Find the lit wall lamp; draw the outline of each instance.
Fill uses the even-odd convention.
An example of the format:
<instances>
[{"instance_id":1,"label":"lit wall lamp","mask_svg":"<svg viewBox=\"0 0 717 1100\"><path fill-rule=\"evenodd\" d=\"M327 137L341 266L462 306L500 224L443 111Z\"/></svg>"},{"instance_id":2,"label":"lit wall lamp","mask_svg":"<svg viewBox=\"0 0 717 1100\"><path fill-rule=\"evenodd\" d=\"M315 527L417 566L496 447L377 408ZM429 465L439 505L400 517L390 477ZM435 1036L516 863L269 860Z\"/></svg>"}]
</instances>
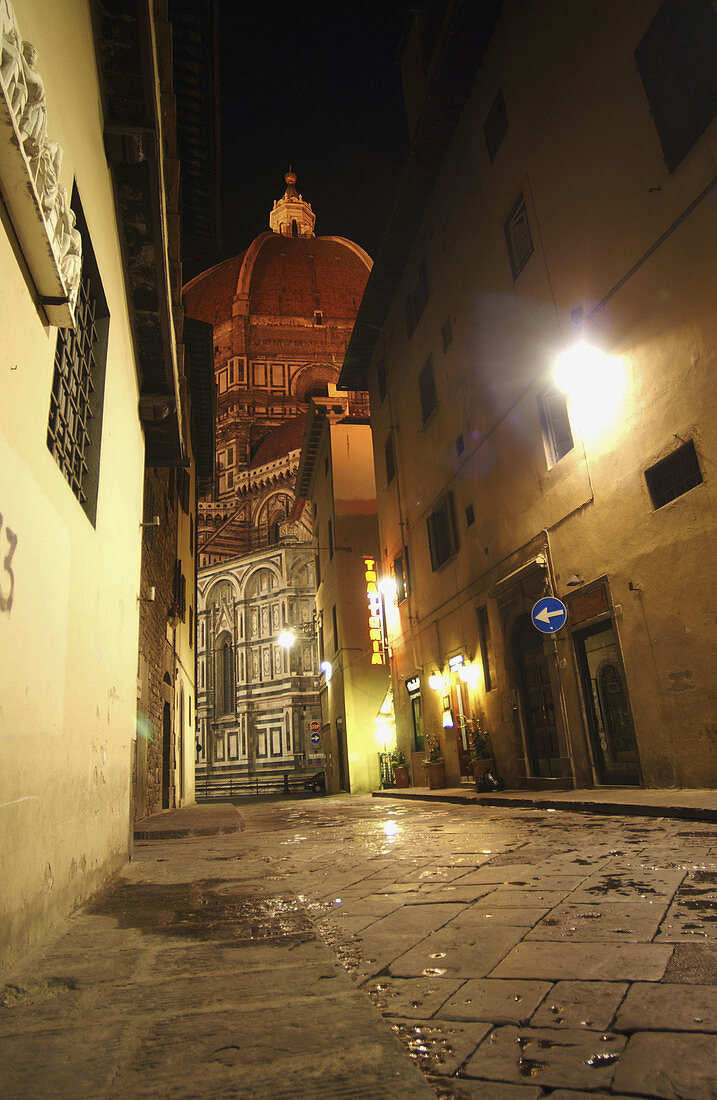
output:
<instances>
[{"instance_id":1,"label":"lit wall lamp","mask_svg":"<svg viewBox=\"0 0 717 1100\"><path fill-rule=\"evenodd\" d=\"M617 415L624 398L626 386L625 368L621 359L607 354L583 342L579 342L558 356L554 365L554 377L557 387L569 398L572 416L576 419L585 435L592 435L609 427Z\"/></svg>"},{"instance_id":2,"label":"lit wall lamp","mask_svg":"<svg viewBox=\"0 0 717 1100\"><path fill-rule=\"evenodd\" d=\"M428 680L429 687L438 692L444 692L446 687L446 683L442 674L435 670L429 677Z\"/></svg>"},{"instance_id":3,"label":"lit wall lamp","mask_svg":"<svg viewBox=\"0 0 717 1100\"><path fill-rule=\"evenodd\" d=\"M584 579L580 573L574 573L568 578L566 582L566 586L571 587L580 586L585 583Z\"/></svg>"},{"instance_id":4,"label":"lit wall lamp","mask_svg":"<svg viewBox=\"0 0 717 1100\"><path fill-rule=\"evenodd\" d=\"M146 596L138 596L138 601L147 602L155 602L156 596L156 590L155 586L149 586Z\"/></svg>"},{"instance_id":5,"label":"lit wall lamp","mask_svg":"<svg viewBox=\"0 0 717 1100\"><path fill-rule=\"evenodd\" d=\"M320 664L320 668L323 673L327 684L331 681L333 671L333 667L330 661L322 661Z\"/></svg>"},{"instance_id":6,"label":"lit wall lamp","mask_svg":"<svg viewBox=\"0 0 717 1100\"><path fill-rule=\"evenodd\" d=\"M443 728L454 728L455 723L452 712L450 708L443 709L442 720Z\"/></svg>"},{"instance_id":7,"label":"lit wall lamp","mask_svg":"<svg viewBox=\"0 0 717 1100\"><path fill-rule=\"evenodd\" d=\"M277 644L286 649L290 649L295 644L296 638L292 631L286 630L280 633L277 638Z\"/></svg>"},{"instance_id":8,"label":"lit wall lamp","mask_svg":"<svg viewBox=\"0 0 717 1100\"><path fill-rule=\"evenodd\" d=\"M472 690L476 689L481 677L481 672L479 666L474 663L468 663L461 666L459 670L459 676L460 680L468 685Z\"/></svg>"}]
</instances>

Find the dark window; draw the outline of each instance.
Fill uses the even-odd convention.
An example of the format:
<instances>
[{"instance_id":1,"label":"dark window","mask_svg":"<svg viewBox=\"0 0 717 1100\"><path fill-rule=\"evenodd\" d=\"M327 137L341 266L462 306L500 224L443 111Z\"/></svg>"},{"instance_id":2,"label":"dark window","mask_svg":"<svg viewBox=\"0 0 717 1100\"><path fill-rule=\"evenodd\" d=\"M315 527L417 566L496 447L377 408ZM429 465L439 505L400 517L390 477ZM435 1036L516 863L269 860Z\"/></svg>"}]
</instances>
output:
<instances>
[{"instance_id":1,"label":"dark window","mask_svg":"<svg viewBox=\"0 0 717 1100\"><path fill-rule=\"evenodd\" d=\"M339 645L336 605L333 605L332 612L333 639L334 651L338 653Z\"/></svg>"},{"instance_id":2,"label":"dark window","mask_svg":"<svg viewBox=\"0 0 717 1100\"><path fill-rule=\"evenodd\" d=\"M315 323L318 325L323 325L323 311L315 311L314 314Z\"/></svg>"},{"instance_id":3,"label":"dark window","mask_svg":"<svg viewBox=\"0 0 717 1100\"><path fill-rule=\"evenodd\" d=\"M319 621L318 636L319 660L321 662L323 662L325 658L324 644L323 621Z\"/></svg>"},{"instance_id":4,"label":"dark window","mask_svg":"<svg viewBox=\"0 0 717 1100\"><path fill-rule=\"evenodd\" d=\"M526 205L522 192L504 224L506 238L513 277L515 279L521 272L534 250L527 214Z\"/></svg>"},{"instance_id":5,"label":"dark window","mask_svg":"<svg viewBox=\"0 0 717 1100\"><path fill-rule=\"evenodd\" d=\"M494 160L508 127L508 123L505 104L502 89L499 89L487 116L483 128L485 139L490 161Z\"/></svg>"},{"instance_id":6,"label":"dark window","mask_svg":"<svg viewBox=\"0 0 717 1100\"><path fill-rule=\"evenodd\" d=\"M328 476L329 470L329 460L328 456L327 456L324 461L324 474Z\"/></svg>"},{"instance_id":7,"label":"dark window","mask_svg":"<svg viewBox=\"0 0 717 1100\"><path fill-rule=\"evenodd\" d=\"M329 558L332 559L333 557L334 551L333 530L332 521L328 519L328 538Z\"/></svg>"},{"instance_id":8,"label":"dark window","mask_svg":"<svg viewBox=\"0 0 717 1100\"><path fill-rule=\"evenodd\" d=\"M432 356L429 356L420 372L418 377L422 419L423 424L426 423L437 406L437 396L433 366Z\"/></svg>"},{"instance_id":9,"label":"dark window","mask_svg":"<svg viewBox=\"0 0 717 1100\"><path fill-rule=\"evenodd\" d=\"M443 350L446 351L452 342L452 328L450 318L446 318L442 327L442 332Z\"/></svg>"},{"instance_id":10,"label":"dark window","mask_svg":"<svg viewBox=\"0 0 717 1100\"><path fill-rule=\"evenodd\" d=\"M377 364L377 377L379 398L383 402L387 393L387 380L385 359L381 358Z\"/></svg>"},{"instance_id":11,"label":"dark window","mask_svg":"<svg viewBox=\"0 0 717 1100\"><path fill-rule=\"evenodd\" d=\"M321 583L320 553L316 553L315 557L316 583L317 589Z\"/></svg>"},{"instance_id":12,"label":"dark window","mask_svg":"<svg viewBox=\"0 0 717 1100\"><path fill-rule=\"evenodd\" d=\"M391 483L395 476L396 471L395 460L395 455L393 438L390 434L385 441L385 460L386 466L387 484Z\"/></svg>"},{"instance_id":13,"label":"dark window","mask_svg":"<svg viewBox=\"0 0 717 1100\"><path fill-rule=\"evenodd\" d=\"M465 508L466 526L469 527L473 525L475 521L474 506L471 504Z\"/></svg>"},{"instance_id":14,"label":"dark window","mask_svg":"<svg viewBox=\"0 0 717 1100\"><path fill-rule=\"evenodd\" d=\"M412 336L425 309L428 299L428 286L425 261L421 260L419 267L417 282L414 288L408 296L405 303L405 316L408 338Z\"/></svg>"},{"instance_id":15,"label":"dark window","mask_svg":"<svg viewBox=\"0 0 717 1100\"><path fill-rule=\"evenodd\" d=\"M58 329L47 435L47 445L70 487L93 525L96 518L109 313L91 243L78 195L75 190L71 205L76 217L76 226L82 241L82 271L76 303L74 328Z\"/></svg>"},{"instance_id":16,"label":"dark window","mask_svg":"<svg viewBox=\"0 0 717 1100\"><path fill-rule=\"evenodd\" d=\"M230 639L225 634L220 641L220 645L217 652L216 669L216 689L215 698L218 713L224 715L233 713L234 709L233 651Z\"/></svg>"},{"instance_id":17,"label":"dark window","mask_svg":"<svg viewBox=\"0 0 717 1100\"><path fill-rule=\"evenodd\" d=\"M189 620L189 642L190 648L193 648L194 642L193 610L192 606L190 605L188 610Z\"/></svg>"},{"instance_id":18,"label":"dark window","mask_svg":"<svg viewBox=\"0 0 717 1100\"><path fill-rule=\"evenodd\" d=\"M181 620L185 622L186 614L186 579L183 573L181 559L175 559L173 583L173 600L178 615Z\"/></svg>"},{"instance_id":19,"label":"dark window","mask_svg":"<svg viewBox=\"0 0 717 1100\"><path fill-rule=\"evenodd\" d=\"M462 433L455 439L455 445L458 456L462 455L465 449L465 446L463 434Z\"/></svg>"},{"instance_id":20,"label":"dark window","mask_svg":"<svg viewBox=\"0 0 717 1100\"><path fill-rule=\"evenodd\" d=\"M693 442L691 440L644 472L652 503L656 510L682 495L703 482L700 466Z\"/></svg>"},{"instance_id":21,"label":"dark window","mask_svg":"<svg viewBox=\"0 0 717 1100\"><path fill-rule=\"evenodd\" d=\"M393 564L394 578L396 583L397 593L397 602L399 603L406 599L408 593L407 572L405 568L403 556L402 555L395 558Z\"/></svg>"},{"instance_id":22,"label":"dark window","mask_svg":"<svg viewBox=\"0 0 717 1100\"><path fill-rule=\"evenodd\" d=\"M427 519L427 528L432 569L435 571L456 554L459 546L456 527L454 501L452 493L447 493L439 505Z\"/></svg>"},{"instance_id":23,"label":"dark window","mask_svg":"<svg viewBox=\"0 0 717 1100\"><path fill-rule=\"evenodd\" d=\"M490 660L490 639L488 615L486 606L477 608L477 613L480 653L483 671L484 681L484 685L486 692L492 689L491 665Z\"/></svg>"},{"instance_id":24,"label":"dark window","mask_svg":"<svg viewBox=\"0 0 717 1100\"><path fill-rule=\"evenodd\" d=\"M635 51L638 71L643 83L668 169L673 171L708 127L717 109L717 14L711 0L665 0Z\"/></svg>"},{"instance_id":25,"label":"dark window","mask_svg":"<svg viewBox=\"0 0 717 1100\"><path fill-rule=\"evenodd\" d=\"M177 484L177 491L179 500L183 511L188 515L190 508L190 497L191 483L190 474L187 469L182 468L178 471Z\"/></svg>"},{"instance_id":26,"label":"dark window","mask_svg":"<svg viewBox=\"0 0 717 1100\"><path fill-rule=\"evenodd\" d=\"M420 694L416 693L411 696L411 705L413 724L415 751L420 752L425 751L425 737L422 712L422 702Z\"/></svg>"},{"instance_id":27,"label":"dark window","mask_svg":"<svg viewBox=\"0 0 717 1100\"><path fill-rule=\"evenodd\" d=\"M542 428L546 447L551 465L555 464L574 447L574 443L569 420L565 395L557 389L552 389L545 392L539 400L539 406Z\"/></svg>"}]
</instances>

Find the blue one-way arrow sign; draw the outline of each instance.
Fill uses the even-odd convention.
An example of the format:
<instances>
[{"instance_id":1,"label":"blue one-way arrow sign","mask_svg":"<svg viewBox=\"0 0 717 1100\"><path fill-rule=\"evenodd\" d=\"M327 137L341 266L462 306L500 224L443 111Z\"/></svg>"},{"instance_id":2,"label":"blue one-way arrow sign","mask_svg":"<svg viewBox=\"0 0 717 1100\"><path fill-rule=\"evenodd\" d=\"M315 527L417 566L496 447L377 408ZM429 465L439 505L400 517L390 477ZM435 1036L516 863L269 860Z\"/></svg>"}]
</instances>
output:
<instances>
[{"instance_id":1,"label":"blue one-way arrow sign","mask_svg":"<svg viewBox=\"0 0 717 1100\"><path fill-rule=\"evenodd\" d=\"M535 628L544 633L554 633L562 627L567 620L567 607L558 599L551 596L546 596L537 601L531 610L531 619Z\"/></svg>"}]
</instances>

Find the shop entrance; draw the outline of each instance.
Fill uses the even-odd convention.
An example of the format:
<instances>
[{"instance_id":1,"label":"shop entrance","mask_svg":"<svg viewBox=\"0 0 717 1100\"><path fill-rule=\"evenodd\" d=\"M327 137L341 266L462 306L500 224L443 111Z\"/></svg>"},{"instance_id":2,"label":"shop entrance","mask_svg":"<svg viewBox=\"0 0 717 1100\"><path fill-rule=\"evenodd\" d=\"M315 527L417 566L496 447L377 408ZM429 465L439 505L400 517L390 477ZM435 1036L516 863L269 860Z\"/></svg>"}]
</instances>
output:
<instances>
[{"instance_id":1,"label":"shop entrance","mask_svg":"<svg viewBox=\"0 0 717 1100\"><path fill-rule=\"evenodd\" d=\"M461 777L473 777L473 770L470 761L471 746L469 739L469 718L466 713L463 692L463 686L457 675L451 674L451 681L453 711L460 773Z\"/></svg>"},{"instance_id":2,"label":"shop entrance","mask_svg":"<svg viewBox=\"0 0 717 1100\"><path fill-rule=\"evenodd\" d=\"M612 621L608 620L574 634L574 639L581 675L583 694L598 775L601 783L635 785L640 783L638 754L627 688L618 641Z\"/></svg>"},{"instance_id":3,"label":"shop entrance","mask_svg":"<svg viewBox=\"0 0 717 1100\"><path fill-rule=\"evenodd\" d=\"M559 743L552 686L548 661L544 648L543 637L533 625L529 615L522 615L516 622L513 635L515 666L517 671L522 707L521 707L527 750L532 773L535 777L561 777L561 771Z\"/></svg>"}]
</instances>

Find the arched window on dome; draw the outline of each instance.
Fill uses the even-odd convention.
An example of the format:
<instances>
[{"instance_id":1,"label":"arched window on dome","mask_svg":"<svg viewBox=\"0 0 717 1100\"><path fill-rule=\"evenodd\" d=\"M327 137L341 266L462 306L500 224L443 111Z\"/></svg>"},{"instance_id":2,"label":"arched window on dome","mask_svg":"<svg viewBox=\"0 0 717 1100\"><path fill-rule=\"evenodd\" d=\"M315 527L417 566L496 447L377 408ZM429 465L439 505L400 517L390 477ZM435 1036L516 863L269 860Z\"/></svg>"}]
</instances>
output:
<instances>
[{"instance_id":1,"label":"arched window on dome","mask_svg":"<svg viewBox=\"0 0 717 1100\"><path fill-rule=\"evenodd\" d=\"M292 237L299 237L298 226L296 219L292 219L291 226L291 233Z\"/></svg>"}]
</instances>

